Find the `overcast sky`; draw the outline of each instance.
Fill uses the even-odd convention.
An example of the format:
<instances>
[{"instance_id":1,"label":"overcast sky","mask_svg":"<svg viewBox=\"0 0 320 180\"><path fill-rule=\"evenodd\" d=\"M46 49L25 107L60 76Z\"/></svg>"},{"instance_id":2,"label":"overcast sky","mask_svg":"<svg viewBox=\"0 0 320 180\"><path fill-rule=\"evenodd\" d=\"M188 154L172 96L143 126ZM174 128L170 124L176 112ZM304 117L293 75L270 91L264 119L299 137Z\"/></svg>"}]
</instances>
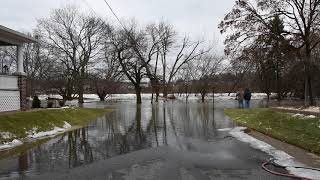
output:
<instances>
[{"instance_id":1,"label":"overcast sky","mask_svg":"<svg viewBox=\"0 0 320 180\"><path fill-rule=\"evenodd\" d=\"M187 34L193 38L198 38L217 41L219 44L218 46L221 52L223 48L223 37L219 32L217 27L219 23L223 18L225 14L229 12L234 4L235 0L107 0L121 19L135 18L139 22L144 24L155 21L164 20L174 25L179 32ZM0 24L19 31L26 32L31 31L36 25L38 19L48 17L51 9L58 8L70 4L75 4L85 11L91 12L94 11L101 16L106 18L110 21L115 21L107 7L102 0L1 0L0 13Z\"/></svg>"}]
</instances>

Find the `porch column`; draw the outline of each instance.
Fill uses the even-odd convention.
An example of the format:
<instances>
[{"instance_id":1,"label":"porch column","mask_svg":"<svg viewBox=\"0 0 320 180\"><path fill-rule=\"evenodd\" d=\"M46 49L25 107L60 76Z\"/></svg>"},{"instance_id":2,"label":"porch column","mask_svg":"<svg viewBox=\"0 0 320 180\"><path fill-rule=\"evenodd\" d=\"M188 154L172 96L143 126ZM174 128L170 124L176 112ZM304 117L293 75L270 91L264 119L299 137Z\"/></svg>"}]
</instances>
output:
<instances>
[{"instance_id":1,"label":"porch column","mask_svg":"<svg viewBox=\"0 0 320 180\"><path fill-rule=\"evenodd\" d=\"M15 73L18 77L18 85L20 93L20 107L21 111L26 111L28 108L27 95L26 90L27 82L26 73L24 72L23 61L23 45L18 45L17 48L17 72Z\"/></svg>"},{"instance_id":2,"label":"porch column","mask_svg":"<svg viewBox=\"0 0 320 180\"><path fill-rule=\"evenodd\" d=\"M21 75L25 75L24 69L23 66L23 45L18 45L17 48L17 74Z\"/></svg>"}]
</instances>

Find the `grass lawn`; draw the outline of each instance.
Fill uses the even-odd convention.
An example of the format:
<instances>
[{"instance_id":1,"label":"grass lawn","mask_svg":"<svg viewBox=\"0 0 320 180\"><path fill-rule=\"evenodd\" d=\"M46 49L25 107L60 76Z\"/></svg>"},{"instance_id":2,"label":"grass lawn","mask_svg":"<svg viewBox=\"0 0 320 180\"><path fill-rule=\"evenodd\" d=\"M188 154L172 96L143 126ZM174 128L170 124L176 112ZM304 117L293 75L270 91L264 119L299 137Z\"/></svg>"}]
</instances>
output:
<instances>
[{"instance_id":1,"label":"grass lawn","mask_svg":"<svg viewBox=\"0 0 320 180\"><path fill-rule=\"evenodd\" d=\"M74 126L79 126L84 125L95 119L97 116L102 116L112 110L100 109L87 109L77 108L75 109L66 109L42 110L30 112L21 112L5 114L0 115L0 132L8 132L16 137L9 139L5 139L0 135L0 141L1 143L15 139L25 138L28 134L26 133L36 127L38 132L42 132L51 130L55 127L62 127L65 121Z\"/></svg>"},{"instance_id":2,"label":"grass lawn","mask_svg":"<svg viewBox=\"0 0 320 180\"><path fill-rule=\"evenodd\" d=\"M293 117L289 113L277 112L270 109L226 109L225 112L227 116L228 116L240 125L263 133L272 137L280 140L297 146L319 155L320 155L320 118L309 119L305 118Z\"/></svg>"}]
</instances>

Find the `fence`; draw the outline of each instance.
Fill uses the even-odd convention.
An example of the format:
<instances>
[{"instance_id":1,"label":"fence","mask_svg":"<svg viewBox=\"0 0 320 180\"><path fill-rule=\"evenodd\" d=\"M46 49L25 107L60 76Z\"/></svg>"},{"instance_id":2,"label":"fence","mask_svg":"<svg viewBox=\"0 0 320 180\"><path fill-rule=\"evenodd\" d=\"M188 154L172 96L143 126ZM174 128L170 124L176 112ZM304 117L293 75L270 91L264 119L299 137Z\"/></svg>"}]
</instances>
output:
<instances>
[{"instance_id":1,"label":"fence","mask_svg":"<svg viewBox=\"0 0 320 180\"><path fill-rule=\"evenodd\" d=\"M0 112L13 111L20 110L20 93L18 85L18 77L16 76L12 76L0 75Z\"/></svg>"}]
</instances>

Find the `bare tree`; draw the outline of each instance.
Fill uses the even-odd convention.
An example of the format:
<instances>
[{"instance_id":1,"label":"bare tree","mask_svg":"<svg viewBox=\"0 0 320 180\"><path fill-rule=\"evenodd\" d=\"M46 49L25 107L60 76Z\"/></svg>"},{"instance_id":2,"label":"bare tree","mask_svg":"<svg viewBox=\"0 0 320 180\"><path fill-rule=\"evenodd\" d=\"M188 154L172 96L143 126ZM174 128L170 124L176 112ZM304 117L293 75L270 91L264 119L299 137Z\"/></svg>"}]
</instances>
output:
<instances>
[{"instance_id":1,"label":"bare tree","mask_svg":"<svg viewBox=\"0 0 320 180\"><path fill-rule=\"evenodd\" d=\"M104 101L107 96L108 95L112 94L117 92L117 91L120 87L120 82L122 79L123 74L121 71L121 66L117 58L117 55L115 51L112 51L112 49L108 43L105 43L103 54L102 62L97 65L99 66L95 68L95 72L92 76L92 78L91 85L92 83L96 93L99 97L101 101Z\"/></svg>"},{"instance_id":2,"label":"bare tree","mask_svg":"<svg viewBox=\"0 0 320 180\"><path fill-rule=\"evenodd\" d=\"M231 29L235 30L228 37L226 41L226 53L235 55L240 51L251 44L253 39L255 39L265 31L261 31L261 27L269 29L274 34L273 38L284 43L288 42L288 45L292 50L297 52L297 56L303 60L305 68L305 100L309 94L310 105L314 104L310 68L312 63L312 51L320 44L320 39L318 35L320 28L319 24L320 20L320 0L309 0L311 1L299 0L239 0L233 8L232 11L225 16L224 21L221 22L220 27L222 33L226 33ZM285 27L285 32L280 35L275 32L273 27L268 22L277 14L284 22Z\"/></svg>"},{"instance_id":3,"label":"bare tree","mask_svg":"<svg viewBox=\"0 0 320 180\"><path fill-rule=\"evenodd\" d=\"M164 83L165 78L167 73L167 56L170 52L171 48L172 49L175 42L176 33L172 26L173 25L168 24L164 22L160 22L159 24L151 24L149 27L149 33L152 37L154 44L156 44L156 48L155 68L154 75L157 79L156 84L153 85L156 95L156 102L158 102L161 84ZM162 69L160 69L157 69L161 62L162 65ZM162 75L161 72L160 70L162 70ZM160 63L159 61L160 59L161 61Z\"/></svg>"},{"instance_id":4,"label":"bare tree","mask_svg":"<svg viewBox=\"0 0 320 180\"><path fill-rule=\"evenodd\" d=\"M137 59L144 68L146 77L150 80L153 92L158 90L159 83L159 79L157 75L158 69L158 64L160 52L159 51L160 35L157 28L154 24L152 24L139 31L137 28L131 28L131 31L125 30L128 40L130 46ZM158 101L159 92L156 92L157 96L156 97L156 101ZM155 65L152 64L153 59L155 61ZM153 98L152 96L152 100L153 102Z\"/></svg>"},{"instance_id":5,"label":"bare tree","mask_svg":"<svg viewBox=\"0 0 320 180\"><path fill-rule=\"evenodd\" d=\"M34 35L38 40L38 43L30 44L26 44L24 48L24 69L27 75L27 95L32 97L37 94L35 94L36 90L40 90L40 94L46 88L43 88L41 82L44 81L50 70L54 64L53 58L52 55L53 55L51 49L46 49L41 36L38 35L38 32L35 32Z\"/></svg>"},{"instance_id":6,"label":"bare tree","mask_svg":"<svg viewBox=\"0 0 320 180\"><path fill-rule=\"evenodd\" d=\"M176 48L171 49L171 51L176 52L178 53L174 56L174 59L171 59L172 56L167 55L169 54L162 53L162 59L163 75L162 74L163 91L164 97L167 97L169 87L171 86L173 81L175 77L182 67L188 63L209 52L209 50L207 49L203 49L199 46L201 46L203 42L199 41L193 42L187 37L184 37L181 43L176 50Z\"/></svg>"},{"instance_id":7,"label":"bare tree","mask_svg":"<svg viewBox=\"0 0 320 180\"><path fill-rule=\"evenodd\" d=\"M206 54L206 55L201 56L196 60L192 62L190 66L192 67L193 74L193 79L195 80L195 84L196 92L200 93L201 97L201 101L204 103L205 102L205 98L208 93L212 91L212 87L214 86L215 76L221 73L222 68L222 64L223 58L219 57L215 55Z\"/></svg>"},{"instance_id":8,"label":"bare tree","mask_svg":"<svg viewBox=\"0 0 320 180\"><path fill-rule=\"evenodd\" d=\"M126 30L131 47L135 53L138 59L145 69L146 75L150 80L151 84L154 89L158 89L160 82L162 83L164 97L167 97L169 87L171 86L173 82L175 77L179 71L182 67L184 65L209 51L201 48L203 42L199 41L193 42L187 37L184 37L180 45L175 36L175 32L171 25L162 22L156 25L154 24L147 26L146 30L140 31L140 39L136 38ZM160 72L158 69L159 59L161 59L162 67L162 76L159 80ZM159 93L155 93L157 94L156 101ZM176 57L173 60L172 57Z\"/></svg>"},{"instance_id":9,"label":"bare tree","mask_svg":"<svg viewBox=\"0 0 320 180\"><path fill-rule=\"evenodd\" d=\"M99 18L79 13L75 7L66 7L61 9L57 9L53 11L50 18L40 20L38 25L39 31L46 40L47 45L56 51L55 55L59 57L59 60L64 68L71 74L65 76L71 76L75 81L74 86L75 84L79 97L79 103L83 103L84 83L88 76L88 72L98 53L101 47L101 29L106 27L105 23Z\"/></svg>"},{"instance_id":10,"label":"bare tree","mask_svg":"<svg viewBox=\"0 0 320 180\"><path fill-rule=\"evenodd\" d=\"M136 100L138 105L142 103L141 97L141 93L142 89L141 84L142 79L146 77L145 64L141 62L141 57L137 56L138 48L138 43L142 47L144 40L144 34L137 31L135 24L131 24L130 29L120 30L114 30L109 33L109 39L112 50L119 63L121 67L121 71L129 81L133 84L136 94ZM133 47L132 43L135 43Z\"/></svg>"},{"instance_id":11,"label":"bare tree","mask_svg":"<svg viewBox=\"0 0 320 180\"><path fill-rule=\"evenodd\" d=\"M181 92L184 94L186 102L188 102L190 94L192 93L193 89L193 68L189 65L191 64L184 64L181 69L177 75L178 76L180 81L179 80L178 86L180 86L179 88L183 89L182 90Z\"/></svg>"}]
</instances>

